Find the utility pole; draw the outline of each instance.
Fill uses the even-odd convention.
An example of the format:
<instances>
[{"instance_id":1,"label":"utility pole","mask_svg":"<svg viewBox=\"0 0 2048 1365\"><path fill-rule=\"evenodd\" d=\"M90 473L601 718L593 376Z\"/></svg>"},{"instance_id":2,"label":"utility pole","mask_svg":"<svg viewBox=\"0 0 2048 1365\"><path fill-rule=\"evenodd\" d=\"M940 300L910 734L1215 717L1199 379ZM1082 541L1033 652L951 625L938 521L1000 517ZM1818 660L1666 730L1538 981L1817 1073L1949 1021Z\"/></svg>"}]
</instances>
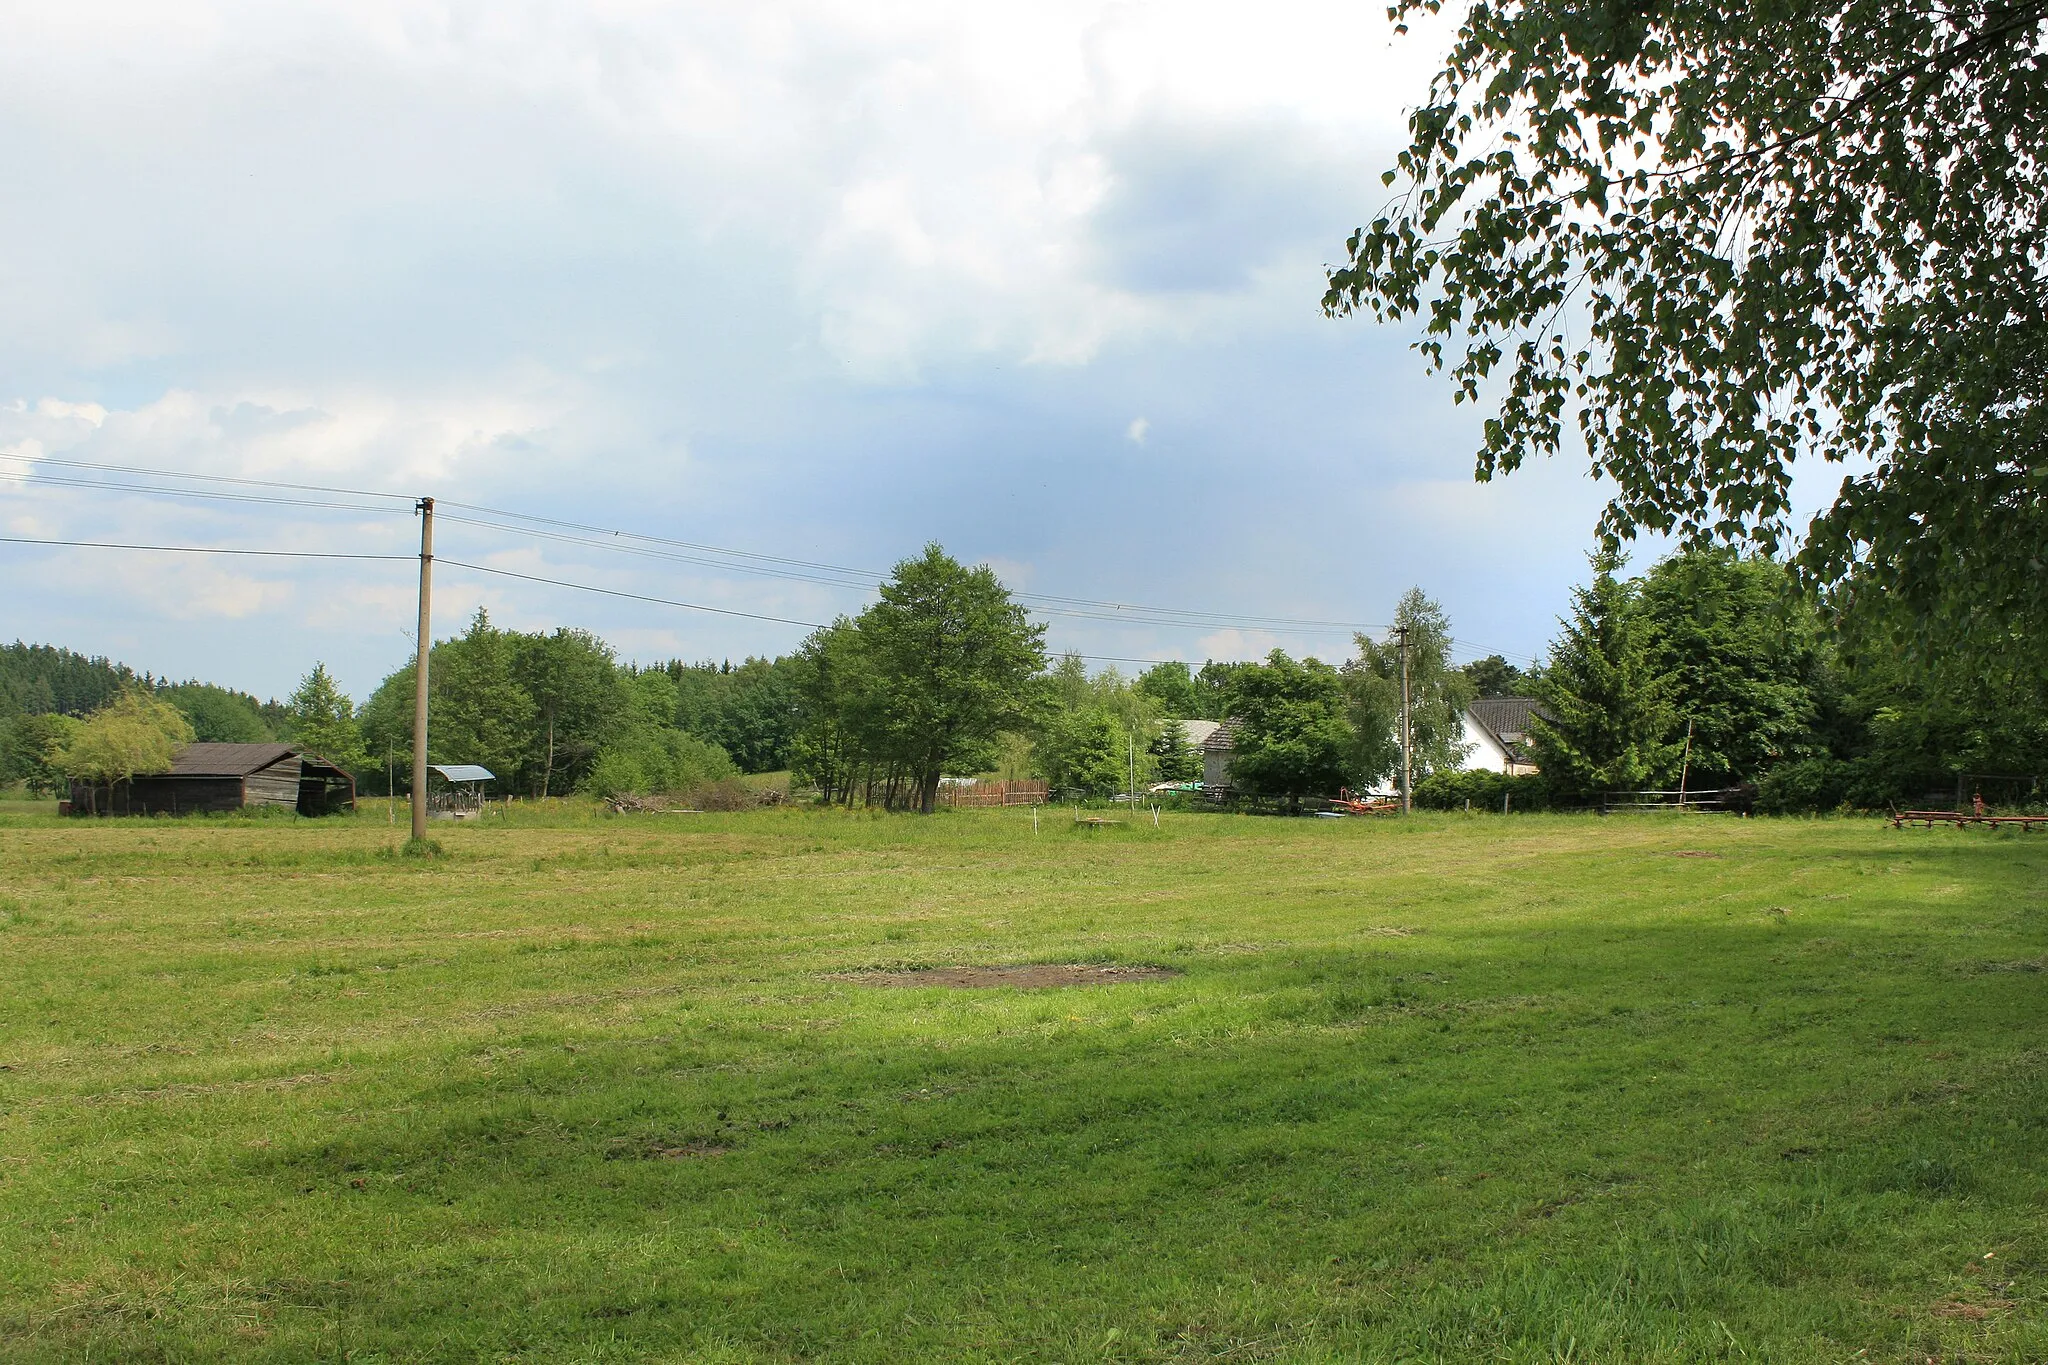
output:
<instances>
[{"instance_id":1,"label":"utility pole","mask_svg":"<svg viewBox=\"0 0 2048 1365\"><path fill-rule=\"evenodd\" d=\"M1406 625L1394 627L1400 647L1401 679L1402 808L1404 814L1412 813L1412 740L1409 653L1409 629Z\"/></svg>"},{"instance_id":2,"label":"utility pole","mask_svg":"<svg viewBox=\"0 0 2048 1365\"><path fill-rule=\"evenodd\" d=\"M1127 754L1131 811L1135 813L1136 792L1135 787L1135 742L1134 735L1127 735Z\"/></svg>"},{"instance_id":3,"label":"utility pole","mask_svg":"<svg viewBox=\"0 0 2048 1365\"><path fill-rule=\"evenodd\" d=\"M425 496L416 505L422 519L416 660L415 720L413 739L411 810L411 833L414 841L425 841L427 810L425 802L427 778L428 730L434 499Z\"/></svg>"}]
</instances>

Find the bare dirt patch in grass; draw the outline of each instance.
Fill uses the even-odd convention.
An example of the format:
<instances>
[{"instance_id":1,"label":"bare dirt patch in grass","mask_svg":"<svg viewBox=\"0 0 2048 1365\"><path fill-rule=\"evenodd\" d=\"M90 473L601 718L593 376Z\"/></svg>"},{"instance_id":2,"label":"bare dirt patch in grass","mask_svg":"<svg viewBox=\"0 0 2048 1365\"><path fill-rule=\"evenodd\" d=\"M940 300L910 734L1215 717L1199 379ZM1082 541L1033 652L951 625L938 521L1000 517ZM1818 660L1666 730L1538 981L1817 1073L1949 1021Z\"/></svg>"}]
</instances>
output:
<instances>
[{"instance_id":1,"label":"bare dirt patch in grass","mask_svg":"<svg viewBox=\"0 0 2048 1365\"><path fill-rule=\"evenodd\" d=\"M955 967L851 973L834 978L867 985L891 987L934 987L960 989L1007 987L1030 989L1085 985L1102 985L1170 979L1183 975L1180 971L1166 967L1092 964L1033 964L995 967Z\"/></svg>"},{"instance_id":2,"label":"bare dirt patch in grass","mask_svg":"<svg viewBox=\"0 0 2048 1365\"><path fill-rule=\"evenodd\" d=\"M1683 858L1718 859L1724 857L1721 853L1703 850L1678 850L1673 852L1671 856Z\"/></svg>"}]
</instances>

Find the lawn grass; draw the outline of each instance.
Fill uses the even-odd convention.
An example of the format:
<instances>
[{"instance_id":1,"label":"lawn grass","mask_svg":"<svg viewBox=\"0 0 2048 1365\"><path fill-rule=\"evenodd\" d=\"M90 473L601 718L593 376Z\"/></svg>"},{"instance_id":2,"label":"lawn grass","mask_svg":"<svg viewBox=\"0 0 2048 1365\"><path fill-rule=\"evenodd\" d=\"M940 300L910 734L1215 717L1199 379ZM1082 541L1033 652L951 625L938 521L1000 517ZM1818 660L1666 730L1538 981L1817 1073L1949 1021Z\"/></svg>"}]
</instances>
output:
<instances>
[{"instance_id":1,"label":"lawn grass","mask_svg":"<svg viewBox=\"0 0 2048 1365\"><path fill-rule=\"evenodd\" d=\"M792 810L717 817L533 812L435 831L440 856L401 857L384 818L65 822L12 807L0 833L0 1361L344 1361L1173 1360L1622 1362L2048 1360L2048 1078L2043 1078L2048 839L1993 831L1894 831L1876 821L1430 816L1373 822L1188 815L1090 830L1018 810L886 818ZM1178 978L1039 991L878 988L850 978L867 969L1073 961L1171 966Z\"/></svg>"}]
</instances>

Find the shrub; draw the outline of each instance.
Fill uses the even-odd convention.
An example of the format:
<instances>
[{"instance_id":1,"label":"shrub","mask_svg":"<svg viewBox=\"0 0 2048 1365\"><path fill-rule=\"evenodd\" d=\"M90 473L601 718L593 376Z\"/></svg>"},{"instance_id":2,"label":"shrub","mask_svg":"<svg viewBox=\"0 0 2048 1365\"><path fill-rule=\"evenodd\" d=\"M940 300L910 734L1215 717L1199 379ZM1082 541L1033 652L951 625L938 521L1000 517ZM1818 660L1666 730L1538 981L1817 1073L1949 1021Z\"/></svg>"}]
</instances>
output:
<instances>
[{"instance_id":1,"label":"shrub","mask_svg":"<svg viewBox=\"0 0 2048 1365\"><path fill-rule=\"evenodd\" d=\"M1549 792L1540 775L1511 776L1483 770L1433 773L1416 784L1414 804L1424 809L1451 810L1464 809L1468 802L1473 809L1500 812L1505 804L1510 811L1531 811L1545 809L1549 806Z\"/></svg>"},{"instance_id":2,"label":"shrub","mask_svg":"<svg viewBox=\"0 0 2048 1365\"><path fill-rule=\"evenodd\" d=\"M723 747L678 730L650 725L634 726L625 736L599 753L584 784L590 793L604 799L624 794L681 793L736 777L737 770Z\"/></svg>"},{"instance_id":3,"label":"shrub","mask_svg":"<svg viewBox=\"0 0 2048 1365\"><path fill-rule=\"evenodd\" d=\"M1756 808L1766 814L1793 814L1835 809L1844 803L1853 775L1849 765L1841 761L1822 757L1780 764L1764 774L1759 781Z\"/></svg>"}]
</instances>

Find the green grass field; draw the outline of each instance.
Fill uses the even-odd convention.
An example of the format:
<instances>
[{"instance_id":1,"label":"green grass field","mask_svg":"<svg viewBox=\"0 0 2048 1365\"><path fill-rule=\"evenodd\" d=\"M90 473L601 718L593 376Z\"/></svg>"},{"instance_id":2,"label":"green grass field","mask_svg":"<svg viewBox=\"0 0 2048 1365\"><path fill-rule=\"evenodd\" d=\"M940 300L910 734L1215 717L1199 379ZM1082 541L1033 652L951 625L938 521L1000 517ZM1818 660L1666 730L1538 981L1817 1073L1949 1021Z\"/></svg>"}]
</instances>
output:
<instances>
[{"instance_id":1,"label":"green grass field","mask_svg":"<svg viewBox=\"0 0 2048 1365\"><path fill-rule=\"evenodd\" d=\"M0 1361L1869 1361L2048 1360L2047 838L1837 822L1438 816L1369 823L1193 815L1090 832L1021 811L883 818L787 810L737 816L530 816L437 832L442 857L400 858L384 819L79 822L0 814ZM849 978L869 969L1041 962L1158 964L1176 979L1031 991L884 988Z\"/></svg>"}]
</instances>

